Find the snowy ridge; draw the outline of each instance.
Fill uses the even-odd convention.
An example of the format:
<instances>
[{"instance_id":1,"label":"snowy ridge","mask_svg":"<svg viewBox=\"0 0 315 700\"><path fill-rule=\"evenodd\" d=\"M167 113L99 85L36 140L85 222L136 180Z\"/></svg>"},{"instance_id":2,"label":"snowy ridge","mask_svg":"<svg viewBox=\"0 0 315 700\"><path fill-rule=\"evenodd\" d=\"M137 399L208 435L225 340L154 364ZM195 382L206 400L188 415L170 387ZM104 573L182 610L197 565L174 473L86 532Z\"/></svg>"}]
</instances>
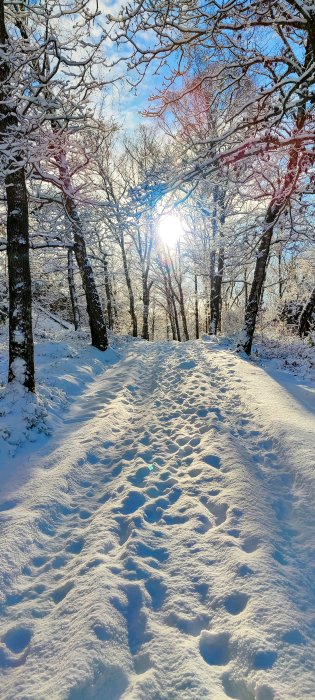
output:
<instances>
[{"instance_id":1,"label":"snowy ridge","mask_svg":"<svg viewBox=\"0 0 315 700\"><path fill-rule=\"evenodd\" d=\"M273 700L314 698L314 567L311 549L315 530L313 507L314 497L312 392L309 387L298 389L308 397L303 406L299 394L291 398L289 374L286 387L260 369L213 344L202 341L183 344L131 343L120 348L121 360L100 374L71 408L53 439L46 441L28 461L26 475L18 487L9 484L0 504L2 532L0 557L2 570L0 664L2 698L130 700L210 699Z\"/></svg>"}]
</instances>

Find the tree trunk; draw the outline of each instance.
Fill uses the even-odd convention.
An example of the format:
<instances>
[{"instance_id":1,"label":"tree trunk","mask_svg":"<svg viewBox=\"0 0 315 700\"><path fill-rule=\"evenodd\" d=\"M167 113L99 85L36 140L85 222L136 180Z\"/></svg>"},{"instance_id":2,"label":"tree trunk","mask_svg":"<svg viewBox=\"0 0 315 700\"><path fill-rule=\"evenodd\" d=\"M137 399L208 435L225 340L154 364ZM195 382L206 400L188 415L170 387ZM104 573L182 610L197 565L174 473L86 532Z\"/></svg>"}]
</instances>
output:
<instances>
[{"instance_id":1,"label":"tree trunk","mask_svg":"<svg viewBox=\"0 0 315 700\"><path fill-rule=\"evenodd\" d=\"M171 292L168 287L167 283L165 278L165 293L167 305L167 310L170 321L172 333L172 338L173 340L177 340L176 326L175 324L173 300L172 299Z\"/></svg>"},{"instance_id":2,"label":"tree trunk","mask_svg":"<svg viewBox=\"0 0 315 700\"><path fill-rule=\"evenodd\" d=\"M176 330L176 334L177 338L173 338L181 342L181 335L178 316L176 304L175 294L173 288L171 276L169 264L166 264L166 273L168 284L170 299L169 304L170 302L170 309L173 311L172 316L174 320Z\"/></svg>"},{"instance_id":3,"label":"tree trunk","mask_svg":"<svg viewBox=\"0 0 315 700\"><path fill-rule=\"evenodd\" d=\"M314 287L307 301L302 310L299 320L299 333L300 337L304 337L306 335L311 331L312 321L312 317L315 311L315 287Z\"/></svg>"},{"instance_id":4,"label":"tree trunk","mask_svg":"<svg viewBox=\"0 0 315 700\"><path fill-rule=\"evenodd\" d=\"M8 378L9 382L18 379L30 392L35 390L34 352L33 343L32 320L32 298L29 253L28 206L24 169L22 168L5 178L7 201L7 245L9 288L9 369Z\"/></svg>"},{"instance_id":5,"label":"tree trunk","mask_svg":"<svg viewBox=\"0 0 315 700\"><path fill-rule=\"evenodd\" d=\"M248 301L248 283L247 274L247 270L245 267L244 274L244 285L245 303L245 308L247 307Z\"/></svg>"},{"instance_id":6,"label":"tree trunk","mask_svg":"<svg viewBox=\"0 0 315 700\"><path fill-rule=\"evenodd\" d=\"M152 316L151 327L151 338L153 342L155 335L155 303L153 302Z\"/></svg>"},{"instance_id":7,"label":"tree trunk","mask_svg":"<svg viewBox=\"0 0 315 700\"><path fill-rule=\"evenodd\" d=\"M222 246L219 250L218 261L218 269L214 279L214 282L211 294L210 315L211 315L210 326L210 334L216 335L221 324L221 301L222 284L224 269L224 264L225 256L224 249Z\"/></svg>"},{"instance_id":8,"label":"tree trunk","mask_svg":"<svg viewBox=\"0 0 315 700\"><path fill-rule=\"evenodd\" d=\"M278 255L278 283L279 295L279 299L282 300L283 296L283 288L282 269L282 252L283 251L279 250Z\"/></svg>"},{"instance_id":9,"label":"tree trunk","mask_svg":"<svg viewBox=\"0 0 315 700\"><path fill-rule=\"evenodd\" d=\"M9 362L8 381L18 380L28 391L35 391L34 351L33 344L32 315L32 298L30 264L29 257L29 225L28 202L24 168L19 166L19 157L15 151L14 162L8 153L6 156L9 174L5 175L5 184L7 203L7 246L9 289ZM0 0L0 43L2 47L2 53L0 65L0 114L1 126L0 143L4 145L6 155L9 148L5 145L6 134L11 140L14 131L18 140L18 120L13 107L7 104L7 100L11 98L10 89L10 67L6 59L7 35L4 14L4 1Z\"/></svg>"},{"instance_id":10,"label":"tree trunk","mask_svg":"<svg viewBox=\"0 0 315 700\"><path fill-rule=\"evenodd\" d=\"M178 289L178 294L174 292L174 295L177 300L179 304L180 312L182 320L183 331L185 339L187 342L189 339L189 335L188 330L186 313L185 309L184 298L181 281L178 277L176 281ZM175 298L174 301L174 308L176 308L175 302Z\"/></svg>"},{"instance_id":11,"label":"tree trunk","mask_svg":"<svg viewBox=\"0 0 315 700\"><path fill-rule=\"evenodd\" d=\"M257 253L256 262L253 281L250 292L247 307L246 305L244 326L238 344L237 349L250 356L255 329L258 310L261 301L262 291L266 275L274 226L281 211L284 211L297 184L303 162L299 157L300 153L299 148L294 144L290 152L285 176L280 190L276 192L271 201L267 210L264 225L264 230ZM298 116L297 123L297 128L302 129L305 121L305 113L303 107L302 114Z\"/></svg>"},{"instance_id":12,"label":"tree trunk","mask_svg":"<svg viewBox=\"0 0 315 700\"><path fill-rule=\"evenodd\" d=\"M150 288L148 284L148 277L147 272L144 272L142 276L142 286L143 308L143 318L142 335L142 339L149 341L149 314L150 292Z\"/></svg>"},{"instance_id":13,"label":"tree trunk","mask_svg":"<svg viewBox=\"0 0 315 700\"><path fill-rule=\"evenodd\" d=\"M75 207L72 207L72 203L66 196L66 209L72 224L74 243L74 252L81 276L86 299L91 335L92 345L101 351L105 351L108 346L107 332L100 299L95 283L93 269L87 254L85 240L81 228L81 223Z\"/></svg>"},{"instance_id":14,"label":"tree trunk","mask_svg":"<svg viewBox=\"0 0 315 700\"><path fill-rule=\"evenodd\" d=\"M110 330L113 330L114 321L113 320L113 313L112 294L112 290L109 275L107 257L105 253L103 262L104 270L105 285L106 299L107 314L108 326Z\"/></svg>"},{"instance_id":15,"label":"tree trunk","mask_svg":"<svg viewBox=\"0 0 315 700\"><path fill-rule=\"evenodd\" d=\"M222 228L225 222L225 189L221 188L217 186L215 190L213 220L212 226L213 230L213 238L216 239L218 234L218 223L220 227L219 230L221 242L218 254L217 270L215 273L215 265L211 272L211 291L210 314L210 334L216 335L221 326L222 292L222 284L224 271L225 253L222 242L223 236Z\"/></svg>"},{"instance_id":16,"label":"tree trunk","mask_svg":"<svg viewBox=\"0 0 315 700\"><path fill-rule=\"evenodd\" d=\"M197 275L196 273L194 277L195 295L195 331L196 339L199 339L199 318L198 297L198 280Z\"/></svg>"},{"instance_id":17,"label":"tree trunk","mask_svg":"<svg viewBox=\"0 0 315 700\"><path fill-rule=\"evenodd\" d=\"M278 209L271 206L268 209L265 220L265 231L261 239L256 258L256 262L253 281L250 292L245 312L245 320L243 330L238 343L237 349L244 352L250 356L257 317L264 282L266 273L267 264L269 257L270 248L273 232L273 227L278 214Z\"/></svg>"},{"instance_id":18,"label":"tree trunk","mask_svg":"<svg viewBox=\"0 0 315 700\"><path fill-rule=\"evenodd\" d=\"M120 246L122 254L124 273L128 291L129 299L129 312L131 317L132 323L132 331L133 337L137 337L138 333L137 326L137 317L135 311L134 295L132 287L131 280L129 273L128 265L123 236L120 239Z\"/></svg>"},{"instance_id":19,"label":"tree trunk","mask_svg":"<svg viewBox=\"0 0 315 700\"><path fill-rule=\"evenodd\" d=\"M75 284L74 275L74 270L73 249L69 247L68 252L68 263L67 267L68 275L68 280L70 297L73 316L74 326L76 331L80 329L80 316L78 303Z\"/></svg>"},{"instance_id":20,"label":"tree trunk","mask_svg":"<svg viewBox=\"0 0 315 700\"><path fill-rule=\"evenodd\" d=\"M174 294L172 296L172 303L174 311L174 318L176 330L177 339L180 343L181 341L181 333L179 323L178 313L177 311L176 302Z\"/></svg>"},{"instance_id":21,"label":"tree trunk","mask_svg":"<svg viewBox=\"0 0 315 700\"><path fill-rule=\"evenodd\" d=\"M212 300L215 295L215 273L216 255L215 250L212 250L210 254L210 297L207 301L208 314L207 323L207 327L210 334L211 332L211 326Z\"/></svg>"},{"instance_id":22,"label":"tree trunk","mask_svg":"<svg viewBox=\"0 0 315 700\"><path fill-rule=\"evenodd\" d=\"M73 192L70 174L66 156L63 145L61 143L58 151L58 142L55 148L55 159L59 172L65 210L71 223L74 244L73 248L80 273L85 294L90 328L92 345L104 352L108 346L107 332L101 303L98 291L95 282L94 274L92 266L87 254L86 245L81 222ZM59 125L53 121L52 126L53 133L58 137Z\"/></svg>"}]
</instances>

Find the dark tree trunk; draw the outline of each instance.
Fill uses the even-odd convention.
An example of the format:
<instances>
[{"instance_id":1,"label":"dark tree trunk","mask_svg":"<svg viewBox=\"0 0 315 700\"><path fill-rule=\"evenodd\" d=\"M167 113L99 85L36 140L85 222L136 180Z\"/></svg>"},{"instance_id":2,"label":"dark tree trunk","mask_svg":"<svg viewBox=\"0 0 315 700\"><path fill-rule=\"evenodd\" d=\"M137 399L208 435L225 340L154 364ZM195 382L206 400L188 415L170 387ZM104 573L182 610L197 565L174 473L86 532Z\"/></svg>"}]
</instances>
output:
<instances>
[{"instance_id":1,"label":"dark tree trunk","mask_svg":"<svg viewBox=\"0 0 315 700\"><path fill-rule=\"evenodd\" d=\"M278 253L278 271L279 299L282 300L283 294L283 288L282 269L282 254L281 249Z\"/></svg>"},{"instance_id":2,"label":"dark tree trunk","mask_svg":"<svg viewBox=\"0 0 315 700\"><path fill-rule=\"evenodd\" d=\"M174 292L174 295L178 302L181 316L182 320L183 332L185 338L185 342L189 340L189 334L188 330L186 313L185 308L183 291L182 287L181 280L177 278L176 280L178 289L178 294ZM174 308L176 308L175 301L174 299Z\"/></svg>"},{"instance_id":3,"label":"dark tree trunk","mask_svg":"<svg viewBox=\"0 0 315 700\"><path fill-rule=\"evenodd\" d=\"M207 301L208 316L207 321L207 327L210 334L211 332L211 320L212 300L215 295L215 270L216 258L216 254L213 249L210 254L210 297Z\"/></svg>"},{"instance_id":4,"label":"dark tree trunk","mask_svg":"<svg viewBox=\"0 0 315 700\"><path fill-rule=\"evenodd\" d=\"M32 323L32 302L31 279L29 255L29 225L28 202L24 168L19 166L19 155L15 152L14 162L8 154L7 159L8 173L5 178L5 186L7 202L7 246L9 289L9 362L8 381L18 380L28 391L35 391L34 353ZM11 96L11 90L9 81L10 67L6 61L7 34L5 25L4 10L4 1L0 0L0 42L2 49L2 54L0 62L0 117L1 123L0 144L4 142L9 132L11 138L14 130L18 139L18 120L13 108L6 103Z\"/></svg>"},{"instance_id":5,"label":"dark tree trunk","mask_svg":"<svg viewBox=\"0 0 315 700\"><path fill-rule=\"evenodd\" d=\"M105 288L106 296L106 304L107 310L108 326L110 330L113 330L114 321L113 316L112 291L110 280L108 266L107 257L105 254L103 263L104 269Z\"/></svg>"},{"instance_id":6,"label":"dark tree trunk","mask_svg":"<svg viewBox=\"0 0 315 700\"><path fill-rule=\"evenodd\" d=\"M172 303L174 311L174 318L176 330L177 339L180 343L181 341L181 333L179 323L178 313L177 311L176 302L174 294L172 296Z\"/></svg>"},{"instance_id":7,"label":"dark tree trunk","mask_svg":"<svg viewBox=\"0 0 315 700\"><path fill-rule=\"evenodd\" d=\"M312 317L315 312L315 287L314 287L307 301L302 310L299 320L299 333L300 337L304 337L311 331L312 325Z\"/></svg>"},{"instance_id":8,"label":"dark tree trunk","mask_svg":"<svg viewBox=\"0 0 315 700\"><path fill-rule=\"evenodd\" d=\"M168 342L169 340L170 332L170 328L168 322L168 317L166 314L166 338Z\"/></svg>"},{"instance_id":9,"label":"dark tree trunk","mask_svg":"<svg viewBox=\"0 0 315 700\"><path fill-rule=\"evenodd\" d=\"M149 315L150 293L150 286L148 283L148 275L145 271L142 276L142 287L143 309L143 316L142 335L142 339L149 340Z\"/></svg>"},{"instance_id":10,"label":"dark tree trunk","mask_svg":"<svg viewBox=\"0 0 315 700\"><path fill-rule=\"evenodd\" d=\"M35 391L34 355L32 325L32 298L29 253L28 206L24 169L20 169L5 178L7 201L7 245L9 288L9 366L8 381L18 379L29 391Z\"/></svg>"},{"instance_id":11,"label":"dark tree trunk","mask_svg":"<svg viewBox=\"0 0 315 700\"><path fill-rule=\"evenodd\" d=\"M172 282L169 264L166 264L166 273L167 281L169 292L169 304L171 312L170 317L172 316L175 324L176 334L176 339L181 343L181 335L179 323L178 313L177 311L175 295L173 287ZM172 328L173 330L173 325Z\"/></svg>"},{"instance_id":12,"label":"dark tree trunk","mask_svg":"<svg viewBox=\"0 0 315 700\"><path fill-rule=\"evenodd\" d=\"M152 317L151 328L151 338L153 342L155 335L155 303L153 303Z\"/></svg>"},{"instance_id":13,"label":"dark tree trunk","mask_svg":"<svg viewBox=\"0 0 315 700\"><path fill-rule=\"evenodd\" d=\"M270 248L273 232L273 227L278 214L278 209L270 206L265 219L265 232L262 237L257 253L253 282L251 288L245 312L245 320L243 330L238 345L238 350L243 351L250 356L256 324L257 315L261 299L262 291L266 273L267 264L269 257Z\"/></svg>"},{"instance_id":14,"label":"dark tree trunk","mask_svg":"<svg viewBox=\"0 0 315 700\"><path fill-rule=\"evenodd\" d=\"M218 258L218 269L214 279L214 282L211 294L210 315L211 315L210 326L210 334L216 335L221 325L222 286L223 275L224 271L224 264L225 256L224 249L222 246L219 251Z\"/></svg>"},{"instance_id":15,"label":"dark tree trunk","mask_svg":"<svg viewBox=\"0 0 315 700\"><path fill-rule=\"evenodd\" d=\"M76 331L80 329L80 316L75 283L74 274L74 270L73 249L69 247L68 252L68 262L67 266L68 278L69 291L73 317L74 325Z\"/></svg>"},{"instance_id":16,"label":"dark tree trunk","mask_svg":"<svg viewBox=\"0 0 315 700\"><path fill-rule=\"evenodd\" d=\"M167 320L169 317L172 333L172 339L177 340L176 328L175 323L174 314L173 299L172 290L170 286L169 279L166 271L162 267L161 271L163 276L164 285L164 289L166 302L167 316ZM168 320L167 323L167 329L168 327Z\"/></svg>"},{"instance_id":17,"label":"dark tree trunk","mask_svg":"<svg viewBox=\"0 0 315 700\"><path fill-rule=\"evenodd\" d=\"M247 270L245 267L244 274L244 285L245 303L245 308L247 307L248 301L248 285L247 274Z\"/></svg>"},{"instance_id":18,"label":"dark tree trunk","mask_svg":"<svg viewBox=\"0 0 315 700\"><path fill-rule=\"evenodd\" d=\"M266 275L274 226L279 216L280 212L284 211L296 186L301 170L301 166L303 162L300 158L300 152L298 147L294 145L290 152L285 176L280 190L276 193L271 201L266 214L264 225L264 230L257 253L254 275L247 306L246 305L244 326L238 344L237 349L250 356L256 324L257 315L261 301L263 287ZM302 130L305 120L305 113L303 108L300 108L300 113L297 120L297 127Z\"/></svg>"},{"instance_id":19,"label":"dark tree trunk","mask_svg":"<svg viewBox=\"0 0 315 700\"><path fill-rule=\"evenodd\" d=\"M222 284L224 271L225 255L223 244L223 233L222 228L225 222L225 189L221 188L217 186L215 190L215 196L213 218L213 238L216 239L218 234L218 226L221 242L218 253L217 268L215 273L215 258L211 272L211 290L210 313L210 318L209 331L211 335L216 335L221 326L222 292Z\"/></svg>"},{"instance_id":20,"label":"dark tree trunk","mask_svg":"<svg viewBox=\"0 0 315 700\"><path fill-rule=\"evenodd\" d=\"M170 301L168 304L169 316L171 326L172 334L172 339L176 341L178 339L175 322L174 315Z\"/></svg>"},{"instance_id":21,"label":"dark tree trunk","mask_svg":"<svg viewBox=\"0 0 315 700\"><path fill-rule=\"evenodd\" d=\"M170 320L172 335L173 340L177 340L177 335L175 322L174 313L174 308L173 301L170 290L168 289L166 285L165 284L165 289L167 304L168 315Z\"/></svg>"},{"instance_id":22,"label":"dark tree trunk","mask_svg":"<svg viewBox=\"0 0 315 700\"><path fill-rule=\"evenodd\" d=\"M73 247L76 260L80 273L85 294L90 328L92 345L101 351L105 351L108 346L107 332L101 303L98 291L96 285L92 266L87 253L85 240L81 221L74 196L68 164L63 144L61 144L58 152L58 143L54 147L56 164L58 168L65 210L71 223L74 244ZM52 130L58 139L59 125L54 121L52 121Z\"/></svg>"},{"instance_id":23,"label":"dark tree trunk","mask_svg":"<svg viewBox=\"0 0 315 700\"><path fill-rule=\"evenodd\" d=\"M100 299L95 283L93 270L87 254L85 240L81 228L81 223L75 207L72 207L72 203L66 197L66 209L72 224L74 244L74 251L81 277L86 299L91 335L92 345L101 351L105 351L108 346L107 332Z\"/></svg>"},{"instance_id":24,"label":"dark tree trunk","mask_svg":"<svg viewBox=\"0 0 315 700\"><path fill-rule=\"evenodd\" d=\"M137 337L138 333L137 326L137 317L135 311L135 307L134 296L129 272L127 259L125 247L124 243L124 239L122 236L120 239L120 246L122 254L124 272L129 298L129 312L131 317L132 323L132 331L133 337Z\"/></svg>"},{"instance_id":25,"label":"dark tree trunk","mask_svg":"<svg viewBox=\"0 0 315 700\"><path fill-rule=\"evenodd\" d=\"M195 331L196 339L199 339L200 334L199 331L199 316L198 295L198 280L197 275L196 273L194 277L195 295Z\"/></svg>"},{"instance_id":26,"label":"dark tree trunk","mask_svg":"<svg viewBox=\"0 0 315 700\"><path fill-rule=\"evenodd\" d=\"M205 312L205 331L208 335L209 331L210 311L210 302L208 292L210 290L207 290L207 296Z\"/></svg>"}]
</instances>

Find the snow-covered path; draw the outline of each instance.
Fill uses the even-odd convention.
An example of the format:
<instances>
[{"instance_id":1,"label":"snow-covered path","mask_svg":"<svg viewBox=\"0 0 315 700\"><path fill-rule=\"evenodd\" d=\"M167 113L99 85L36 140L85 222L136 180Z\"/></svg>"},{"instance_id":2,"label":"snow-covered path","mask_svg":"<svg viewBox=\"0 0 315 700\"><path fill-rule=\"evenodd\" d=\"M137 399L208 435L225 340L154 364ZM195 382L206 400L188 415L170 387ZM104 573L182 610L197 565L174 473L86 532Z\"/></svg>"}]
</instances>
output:
<instances>
[{"instance_id":1,"label":"snow-covered path","mask_svg":"<svg viewBox=\"0 0 315 700\"><path fill-rule=\"evenodd\" d=\"M119 361L96 380L68 414L62 430L32 457L23 482L0 501L1 537L0 695L4 700L84 699L115 700L224 700L304 700L315 697L314 667L315 663L314 510L314 414L309 410L314 396L293 384L296 397L261 369L212 344L203 341L180 344L133 343Z\"/></svg>"}]
</instances>

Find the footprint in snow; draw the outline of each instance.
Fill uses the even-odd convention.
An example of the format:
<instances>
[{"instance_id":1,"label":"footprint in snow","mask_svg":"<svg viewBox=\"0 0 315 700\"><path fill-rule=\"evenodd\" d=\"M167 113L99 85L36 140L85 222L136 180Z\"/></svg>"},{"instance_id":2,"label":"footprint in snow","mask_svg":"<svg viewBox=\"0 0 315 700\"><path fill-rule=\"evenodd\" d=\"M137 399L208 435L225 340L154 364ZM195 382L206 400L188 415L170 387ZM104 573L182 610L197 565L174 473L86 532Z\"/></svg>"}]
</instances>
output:
<instances>
[{"instance_id":1,"label":"footprint in snow","mask_svg":"<svg viewBox=\"0 0 315 700\"><path fill-rule=\"evenodd\" d=\"M185 361L181 362L178 366L178 369L182 369L187 370L192 369L196 367L196 362L192 360L187 360L189 361Z\"/></svg>"},{"instance_id":2,"label":"footprint in snow","mask_svg":"<svg viewBox=\"0 0 315 700\"><path fill-rule=\"evenodd\" d=\"M39 568L48 562L48 557L46 556L37 556L33 558L30 563L37 568Z\"/></svg>"},{"instance_id":3,"label":"footprint in snow","mask_svg":"<svg viewBox=\"0 0 315 700\"><path fill-rule=\"evenodd\" d=\"M135 584L131 584L125 588L125 593L127 597L127 607L122 606L122 610L125 614L127 624L128 640L130 651L133 656L137 654L141 649L144 643L150 640L151 636L146 629L147 625L147 619L143 607L143 595L140 586Z\"/></svg>"},{"instance_id":4,"label":"footprint in snow","mask_svg":"<svg viewBox=\"0 0 315 700\"><path fill-rule=\"evenodd\" d=\"M152 664L150 657L151 656L147 653L143 654L138 654L138 655L134 657L134 668L137 675L141 675L145 673L151 668Z\"/></svg>"},{"instance_id":5,"label":"footprint in snow","mask_svg":"<svg viewBox=\"0 0 315 700\"><path fill-rule=\"evenodd\" d=\"M224 673L221 678L222 683L224 690L226 694L229 698L234 698L237 700L255 700L255 695L253 691L251 691L247 684L243 679L235 678L230 673Z\"/></svg>"},{"instance_id":6,"label":"footprint in snow","mask_svg":"<svg viewBox=\"0 0 315 700\"><path fill-rule=\"evenodd\" d=\"M203 514L198 514L197 519L198 521L198 525L194 528L196 532L200 533L201 534L205 534L212 528L212 524L209 519L208 517Z\"/></svg>"},{"instance_id":7,"label":"footprint in snow","mask_svg":"<svg viewBox=\"0 0 315 700\"><path fill-rule=\"evenodd\" d=\"M202 472L203 470L198 468L194 468L189 471L188 470L188 475L193 479L197 478Z\"/></svg>"},{"instance_id":8,"label":"footprint in snow","mask_svg":"<svg viewBox=\"0 0 315 700\"><path fill-rule=\"evenodd\" d=\"M199 640L199 650L202 657L207 664L215 666L220 666L228 664L231 658L230 637L229 633L226 632L212 633L203 630Z\"/></svg>"},{"instance_id":9,"label":"footprint in snow","mask_svg":"<svg viewBox=\"0 0 315 700\"><path fill-rule=\"evenodd\" d=\"M109 635L104 624L102 623L96 623L93 627L93 631L96 637L101 641L105 641L109 639Z\"/></svg>"},{"instance_id":10,"label":"footprint in snow","mask_svg":"<svg viewBox=\"0 0 315 700\"><path fill-rule=\"evenodd\" d=\"M277 659L277 653L272 650L262 650L264 651L259 651L254 654L252 662L253 668L257 670L268 670L272 668Z\"/></svg>"},{"instance_id":11,"label":"footprint in snow","mask_svg":"<svg viewBox=\"0 0 315 700\"><path fill-rule=\"evenodd\" d=\"M142 492L136 491L130 491L128 495L124 500L122 504L121 512L127 515L136 512L145 502L145 498Z\"/></svg>"},{"instance_id":12,"label":"footprint in snow","mask_svg":"<svg viewBox=\"0 0 315 700\"><path fill-rule=\"evenodd\" d=\"M217 469L220 469L221 464L221 460L220 459L217 455L210 454L203 457L202 458L205 463L210 466Z\"/></svg>"},{"instance_id":13,"label":"footprint in snow","mask_svg":"<svg viewBox=\"0 0 315 700\"><path fill-rule=\"evenodd\" d=\"M0 512L6 512L11 510L15 508L18 504L19 503L18 500L12 499L11 500L7 500L2 502L0 505Z\"/></svg>"},{"instance_id":14,"label":"footprint in snow","mask_svg":"<svg viewBox=\"0 0 315 700\"><path fill-rule=\"evenodd\" d=\"M163 562L167 561L169 554L166 548L154 548L149 546L142 542L139 542L135 547L135 553L139 556L145 558L152 558L157 560Z\"/></svg>"},{"instance_id":15,"label":"footprint in snow","mask_svg":"<svg viewBox=\"0 0 315 700\"><path fill-rule=\"evenodd\" d=\"M170 614L165 618L165 623L171 627L175 627L184 634L196 637L200 634L201 630L208 625L209 621L209 617L206 615L202 615L196 616L191 618L187 616L179 615L175 612Z\"/></svg>"},{"instance_id":16,"label":"footprint in snow","mask_svg":"<svg viewBox=\"0 0 315 700\"><path fill-rule=\"evenodd\" d=\"M74 582L72 581L68 581L63 585L59 587L52 592L51 596L53 600L56 605L60 603L67 595L72 589L74 586Z\"/></svg>"},{"instance_id":17,"label":"footprint in snow","mask_svg":"<svg viewBox=\"0 0 315 700\"><path fill-rule=\"evenodd\" d=\"M223 603L225 608L229 614L234 615L238 615L245 610L246 607L249 600L249 596L244 593L240 592L233 592L224 599Z\"/></svg>"},{"instance_id":18,"label":"footprint in snow","mask_svg":"<svg viewBox=\"0 0 315 700\"><path fill-rule=\"evenodd\" d=\"M128 477L128 481L139 488L143 488L147 485L146 483L146 479L150 476L150 472L147 466L143 466L145 467L140 467L135 473Z\"/></svg>"},{"instance_id":19,"label":"footprint in snow","mask_svg":"<svg viewBox=\"0 0 315 700\"><path fill-rule=\"evenodd\" d=\"M286 643L292 645L302 645L306 643L305 637L302 634L298 629L292 629L284 634L281 639Z\"/></svg>"},{"instance_id":20,"label":"footprint in snow","mask_svg":"<svg viewBox=\"0 0 315 700\"><path fill-rule=\"evenodd\" d=\"M88 453L86 457L86 461L90 463L92 465L97 464L99 462L99 458L94 454L92 453Z\"/></svg>"},{"instance_id":21,"label":"footprint in snow","mask_svg":"<svg viewBox=\"0 0 315 700\"><path fill-rule=\"evenodd\" d=\"M189 521L189 517L181 514L165 514L162 519L165 524L173 526L174 525L180 525L185 523Z\"/></svg>"},{"instance_id":22,"label":"footprint in snow","mask_svg":"<svg viewBox=\"0 0 315 700\"><path fill-rule=\"evenodd\" d=\"M67 551L74 554L78 554L82 551L84 544L84 539L80 538L69 542L66 547L66 551Z\"/></svg>"},{"instance_id":23,"label":"footprint in snow","mask_svg":"<svg viewBox=\"0 0 315 700\"><path fill-rule=\"evenodd\" d=\"M207 497L201 497L201 502L214 517L215 519L215 525L218 526L222 524L226 521L227 515L228 505L225 503L212 503L207 500Z\"/></svg>"},{"instance_id":24,"label":"footprint in snow","mask_svg":"<svg viewBox=\"0 0 315 700\"><path fill-rule=\"evenodd\" d=\"M242 578L253 575L254 573L254 572L249 566L245 564L246 565L240 565L237 571L237 575Z\"/></svg>"},{"instance_id":25,"label":"footprint in snow","mask_svg":"<svg viewBox=\"0 0 315 700\"><path fill-rule=\"evenodd\" d=\"M29 644L32 637L32 633L30 629L26 627L22 626L18 626L7 631L3 637L3 641L9 650L15 654L19 654L24 651Z\"/></svg>"},{"instance_id":26,"label":"footprint in snow","mask_svg":"<svg viewBox=\"0 0 315 700\"><path fill-rule=\"evenodd\" d=\"M251 553L255 552L258 548L260 543L260 539L256 536L253 535L246 538L243 543L242 547L243 551L247 553Z\"/></svg>"},{"instance_id":27,"label":"footprint in snow","mask_svg":"<svg viewBox=\"0 0 315 700\"><path fill-rule=\"evenodd\" d=\"M145 582L145 586L151 598L153 611L160 610L163 605L167 589L166 585L160 579L156 578L150 578Z\"/></svg>"},{"instance_id":28,"label":"footprint in snow","mask_svg":"<svg viewBox=\"0 0 315 700\"><path fill-rule=\"evenodd\" d=\"M89 519L91 517L92 513L90 511L86 510L81 510L79 513L79 515L80 519L85 520Z\"/></svg>"}]
</instances>

